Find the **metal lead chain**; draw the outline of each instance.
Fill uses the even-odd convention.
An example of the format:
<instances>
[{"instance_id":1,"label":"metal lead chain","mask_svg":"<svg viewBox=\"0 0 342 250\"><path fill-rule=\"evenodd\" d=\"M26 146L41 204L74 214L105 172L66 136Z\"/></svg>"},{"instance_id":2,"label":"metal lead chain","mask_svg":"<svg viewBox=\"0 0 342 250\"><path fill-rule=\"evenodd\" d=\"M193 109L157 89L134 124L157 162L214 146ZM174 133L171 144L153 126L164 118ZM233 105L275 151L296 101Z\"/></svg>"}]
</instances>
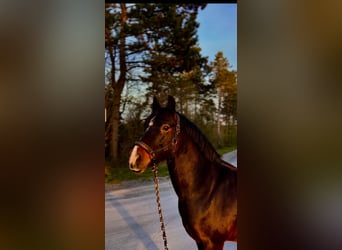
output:
<instances>
[{"instance_id":1,"label":"metal lead chain","mask_svg":"<svg viewBox=\"0 0 342 250\"><path fill-rule=\"evenodd\" d=\"M158 210L160 221L161 228L164 245L165 250L168 250L167 243L166 232L163 218L162 213L161 205L160 201L159 188L158 171L158 166L155 162L152 169L154 174L155 189L156 197L156 201L158 206Z\"/></svg>"}]
</instances>

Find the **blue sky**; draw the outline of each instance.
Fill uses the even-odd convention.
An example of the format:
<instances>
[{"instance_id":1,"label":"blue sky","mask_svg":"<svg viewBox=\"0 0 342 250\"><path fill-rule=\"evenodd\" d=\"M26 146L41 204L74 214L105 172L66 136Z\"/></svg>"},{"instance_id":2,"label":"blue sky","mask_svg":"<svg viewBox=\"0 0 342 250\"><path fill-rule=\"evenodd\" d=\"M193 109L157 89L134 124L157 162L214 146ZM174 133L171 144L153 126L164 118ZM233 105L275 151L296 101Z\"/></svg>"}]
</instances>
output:
<instances>
[{"instance_id":1,"label":"blue sky","mask_svg":"<svg viewBox=\"0 0 342 250\"><path fill-rule=\"evenodd\" d=\"M215 59L215 55L218 51L222 51L224 55L228 60L232 67L232 69L237 70L237 4L208 4L204 10L200 10L198 14L197 20L200 24L200 27L198 29L199 45L202 49L202 56L208 56L210 61L213 61Z\"/></svg>"}]
</instances>

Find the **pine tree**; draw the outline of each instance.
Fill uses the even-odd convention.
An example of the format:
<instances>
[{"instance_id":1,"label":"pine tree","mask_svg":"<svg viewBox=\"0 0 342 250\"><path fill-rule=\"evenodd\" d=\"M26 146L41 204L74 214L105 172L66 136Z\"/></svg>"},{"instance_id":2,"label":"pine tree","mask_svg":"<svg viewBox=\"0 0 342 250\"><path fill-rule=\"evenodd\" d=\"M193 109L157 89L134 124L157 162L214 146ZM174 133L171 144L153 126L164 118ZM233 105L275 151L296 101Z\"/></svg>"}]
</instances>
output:
<instances>
[{"instance_id":1,"label":"pine tree","mask_svg":"<svg viewBox=\"0 0 342 250\"><path fill-rule=\"evenodd\" d=\"M211 82L215 85L217 92L217 98L218 102L217 107L217 127L216 127L218 142L221 146L223 144L223 140L229 131L229 125L236 120L237 98L237 89L236 72L230 69L231 67L227 58L225 58L222 51L220 51L215 55L215 59L212 64L214 76ZM224 131L224 126L227 128Z\"/></svg>"},{"instance_id":2,"label":"pine tree","mask_svg":"<svg viewBox=\"0 0 342 250\"><path fill-rule=\"evenodd\" d=\"M141 79L144 81L150 83L150 93L154 95L162 95L166 93L177 97L177 102L181 111L183 110L193 94L194 85L198 84L193 79L189 78L193 75L193 71L199 67L204 67L207 63L207 58L203 58L200 53L200 49L198 46L198 38L196 34L199 25L196 21L198 10L205 8L206 4L155 4L156 8L156 13L146 12L149 14L157 16L158 23L149 24L154 21L152 16L146 19L147 30L151 31L149 43L152 52L145 56L147 66L145 69L146 76ZM144 3L139 6L144 9Z\"/></svg>"}]
</instances>

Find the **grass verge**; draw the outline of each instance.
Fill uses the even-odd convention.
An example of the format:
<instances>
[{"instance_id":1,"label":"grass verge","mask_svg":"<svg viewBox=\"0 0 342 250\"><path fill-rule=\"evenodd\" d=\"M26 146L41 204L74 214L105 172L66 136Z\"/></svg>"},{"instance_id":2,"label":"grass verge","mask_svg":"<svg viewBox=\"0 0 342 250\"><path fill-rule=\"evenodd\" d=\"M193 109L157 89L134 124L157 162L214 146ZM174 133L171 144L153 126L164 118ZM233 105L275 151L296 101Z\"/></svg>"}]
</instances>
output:
<instances>
[{"instance_id":1,"label":"grass verge","mask_svg":"<svg viewBox=\"0 0 342 250\"><path fill-rule=\"evenodd\" d=\"M129 166L110 167L106 164L106 169L105 182L108 184L115 184L123 182L121 181L138 180L153 180L153 173L150 167L144 173L140 174L135 173L131 171L128 167ZM167 176L169 175L167 167L166 162L163 162L158 165L158 176L163 177L163 176Z\"/></svg>"},{"instance_id":2,"label":"grass verge","mask_svg":"<svg viewBox=\"0 0 342 250\"><path fill-rule=\"evenodd\" d=\"M219 149L217 149L217 152L221 155L225 154L226 153L230 152L237 149L237 146L235 145L233 146L226 147Z\"/></svg>"}]
</instances>

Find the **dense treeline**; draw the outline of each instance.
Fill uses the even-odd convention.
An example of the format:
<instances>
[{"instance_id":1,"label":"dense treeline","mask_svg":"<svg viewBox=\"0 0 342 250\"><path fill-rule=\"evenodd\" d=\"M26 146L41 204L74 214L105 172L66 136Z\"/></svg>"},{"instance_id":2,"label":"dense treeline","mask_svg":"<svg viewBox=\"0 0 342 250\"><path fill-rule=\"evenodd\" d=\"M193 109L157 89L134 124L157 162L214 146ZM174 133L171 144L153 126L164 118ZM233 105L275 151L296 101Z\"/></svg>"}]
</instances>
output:
<instances>
[{"instance_id":1,"label":"dense treeline","mask_svg":"<svg viewBox=\"0 0 342 250\"><path fill-rule=\"evenodd\" d=\"M228 60L224 56L222 52L218 51L213 62L209 62L208 58L201 56L201 49L198 44L197 29L199 25L196 20L198 12L205 8L207 4L162 4L158 3L148 4L141 4L106 4L105 13L106 20L105 25L105 107L106 111L105 132L105 151L107 160L127 159L131 145L143 132L143 122L149 111L153 96L157 96L160 102L166 101L167 95L173 95L177 103L177 110L185 115L195 123L216 147L236 145L236 119L237 87L236 72L232 70Z\"/></svg>"}]
</instances>

